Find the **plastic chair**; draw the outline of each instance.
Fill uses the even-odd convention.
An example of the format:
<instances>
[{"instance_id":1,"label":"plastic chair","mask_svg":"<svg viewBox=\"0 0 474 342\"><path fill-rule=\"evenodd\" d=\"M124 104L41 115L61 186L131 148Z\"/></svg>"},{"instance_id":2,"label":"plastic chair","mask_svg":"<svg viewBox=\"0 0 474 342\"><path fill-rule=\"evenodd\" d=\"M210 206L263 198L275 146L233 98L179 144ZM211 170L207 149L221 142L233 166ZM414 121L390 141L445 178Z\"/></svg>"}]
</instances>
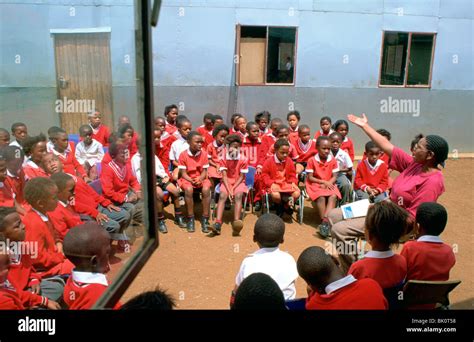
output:
<instances>
[{"instance_id":1,"label":"plastic chair","mask_svg":"<svg viewBox=\"0 0 474 342\"><path fill-rule=\"evenodd\" d=\"M256 168L254 167L249 166L248 168L248 172L245 177L245 182L248 189L248 191L244 199L242 219L245 215L245 210L247 203L248 197L250 196L251 213L255 212L254 211L254 195L255 187L254 189L255 180Z\"/></svg>"},{"instance_id":2,"label":"plastic chair","mask_svg":"<svg viewBox=\"0 0 474 342\"><path fill-rule=\"evenodd\" d=\"M79 134L68 134L68 140L74 142L75 145L78 146L76 145L80 142L80 138Z\"/></svg>"},{"instance_id":3,"label":"plastic chair","mask_svg":"<svg viewBox=\"0 0 474 342\"><path fill-rule=\"evenodd\" d=\"M405 284L403 291L403 306L406 307L417 305L430 304L440 304L442 309L448 309L450 304L449 299L449 293L461 283L461 280L443 281L426 281L410 280Z\"/></svg>"}]
</instances>

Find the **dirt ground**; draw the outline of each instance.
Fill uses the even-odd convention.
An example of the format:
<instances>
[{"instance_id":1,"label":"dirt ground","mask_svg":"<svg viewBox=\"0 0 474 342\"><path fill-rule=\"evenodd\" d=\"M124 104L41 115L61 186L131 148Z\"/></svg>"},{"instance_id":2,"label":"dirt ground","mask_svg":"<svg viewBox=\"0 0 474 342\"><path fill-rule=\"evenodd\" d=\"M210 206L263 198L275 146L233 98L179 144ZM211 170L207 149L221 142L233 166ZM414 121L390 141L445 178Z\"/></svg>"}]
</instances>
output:
<instances>
[{"instance_id":1,"label":"dirt ground","mask_svg":"<svg viewBox=\"0 0 474 342\"><path fill-rule=\"evenodd\" d=\"M122 298L123 302L144 291L151 290L157 285L166 290L176 299L178 309L228 309L230 293L234 286L235 278L243 259L258 248L252 240L252 232L257 216L249 213L245 218L241 237L232 237L229 222L232 213L226 210L222 235L211 238L201 233L197 225L197 233L190 234L176 226L168 219L169 234L160 234L160 245ZM453 246L457 261L451 273L451 279L459 279L463 281L450 295L452 309L474 309L473 244L474 194L472 176L474 165L474 159L448 160L444 173L446 192L438 201L447 208L449 216L448 225L442 236L443 241ZM310 202L306 201L303 226L293 220L287 219L285 242L280 247L283 251L288 251L296 260L301 252L309 246L327 247L327 242L314 235L319 219ZM304 280L297 278L297 297L302 297L306 295ZM120 266L128 259L126 255L120 255L122 260L113 266L112 278Z\"/></svg>"}]
</instances>

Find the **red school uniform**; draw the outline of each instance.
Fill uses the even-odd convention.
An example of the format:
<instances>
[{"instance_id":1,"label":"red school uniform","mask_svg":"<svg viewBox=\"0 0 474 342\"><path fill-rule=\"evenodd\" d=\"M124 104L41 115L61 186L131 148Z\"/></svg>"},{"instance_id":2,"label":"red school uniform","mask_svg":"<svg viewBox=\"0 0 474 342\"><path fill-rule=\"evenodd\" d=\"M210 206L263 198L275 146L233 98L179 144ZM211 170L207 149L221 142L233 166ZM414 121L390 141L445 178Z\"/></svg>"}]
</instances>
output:
<instances>
[{"instance_id":1,"label":"red school uniform","mask_svg":"<svg viewBox=\"0 0 474 342\"><path fill-rule=\"evenodd\" d=\"M16 289L25 290L32 286L41 283L42 276L34 269L32 262L32 257L29 252L28 254L10 254L10 268L8 274L8 279Z\"/></svg>"},{"instance_id":2,"label":"red school uniform","mask_svg":"<svg viewBox=\"0 0 474 342\"><path fill-rule=\"evenodd\" d=\"M199 177L203 172L209 168L208 155L204 150L198 151L194 156L188 148L179 155L178 162L178 169L182 170L186 170L188 176L192 178ZM185 190L190 187L196 188L193 184L181 177L178 180L178 184L181 189ZM210 180L206 177L202 182L202 186L197 188L208 187L212 186L211 185Z\"/></svg>"},{"instance_id":3,"label":"red school uniform","mask_svg":"<svg viewBox=\"0 0 474 342\"><path fill-rule=\"evenodd\" d=\"M353 142L350 138L346 136L343 141L340 147L340 149L341 149L347 153L348 153L353 163L355 155Z\"/></svg>"},{"instance_id":4,"label":"red school uniform","mask_svg":"<svg viewBox=\"0 0 474 342\"><path fill-rule=\"evenodd\" d=\"M37 257L32 260L33 267L44 277L63 274L69 274L74 266L67 260L63 254L58 252L56 248L56 240L54 229L49 217L38 212L33 208L27 212L23 219L26 231L25 242L37 243L38 253Z\"/></svg>"},{"instance_id":5,"label":"red school uniform","mask_svg":"<svg viewBox=\"0 0 474 342\"><path fill-rule=\"evenodd\" d=\"M354 190L360 190L364 191L368 187L377 189L381 193L388 189L388 168L386 163L379 159L373 167L366 158L358 164L354 186Z\"/></svg>"},{"instance_id":6,"label":"red school uniform","mask_svg":"<svg viewBox=\"0 0 474 342\"><path fill-rule=\"evenodd\" d=\"M272 133L272 130L268 127L266 127L265 130L261 130L259 127L259 136L261 139L264 135L268 135Z\"/></svg>"},{"instance_id":7,"label":"red school uniform","mask_svg":"<svg viewBox=\"0 0 474 342\"><path fill-rule=\"evenodd\" d=\"M248 189L245 183L245 176L248 172L248 166L247 161L244 156L239 154L236 156L231 156L227 153L220 161L219 168L219 172L226 171L228 185L233 188L242 173L244 175L244 179L237 187L234 191L234 194L241 193L246 193ZM220 191L224 194L228 196L228 192L223 182L221 181Z\"/></svg>"},{"instance_id":8,"label":"red school uniform","mask_svg":"<svg viewBox=\"0 0 474 342\"><path fill-rule=\"evenodd\" d=\"M15 195L13 190L10 185L10 184L5 181L6 182L0 182L0 206L13 207L15 206Z\"/></svg>"},{"instance_id":9,"label":"red school uniform","mask_svg":"<svg viewBox=\"0 0 474 342\"><path fill-rule=\"evenodd\" d=\"M97 209L100 204L105 208L113 203L101 195L100 195L81 179L77 177L73 177L76 183L74 203L71 205L74 211L80 214L84 214L89 216L95 219L99 213L98 209Z\"/></svg>"},{"instance_id":10,"label":"red school uniform","mask_svg":"<svg viewBox=\"0 0 474 342\"><path fill-rule=\"evenodd\" d=\"M333 176L339 170L337 161L330 152L326 160L327 161L322 161L319 156L319 154L317 154L308 161L306 168L306 173L312 173L314 177L318 179L323 180L329 181ZM333 190L321 188L321 184L316 183L312 183L309 181L309 177L307 177L306 182L306 189L308 194L312 201L314 201L318 198L322 196L327 196L336 195L340 200L341 195L337 187Z\"/></svg>"},{"instance_id":11,"label":"red school uniform","mask_svg":"<svg viewBox=\"0 0 474 342\"><path fill-rule=\"evenodd\" d=\"M16 176L11 173L7 169L7 177L5 181L5 182L12 190L15 195L15 198L18 203L23 206L27 204L25 200L24 199L23 191L26 181L25 174L23 170L21 169Z\"/></svg>"},{"instance_id":12,"label":"red school uniform","mask_svg":"<svg viewBox=\"0 0 474 342\"><path fill-rule=\"evenodd\" d=\"M205 125L201 125L195 130L204 138L203 149L207 149L206 148L214 139L212 135L213 129L208 130Z\"/></svg>"},{"instance_id":13,"label":"red school uniform","mask_svg":"<svg viewBox=\"0 0 474 342\"><path fill-rule=\"evenodd\" d=\"M306 307L307 310L385 310L389 307L380 286L376 281L368 278L357 280L351 275L350 275L326 286L326 294L320 294L316 292L312 292L307 298Z\"/></svg>"},{"instance_id":14,"label":"red school uniform","mask_svg":"<svg viewBox=\"0 0 474 342\"><path fill-rule=\"evenodd\" d=\"M374 251L370 251L365 254L364 258L352 264L347 274L352 274L357 279L370 278L378 282L382 289L386 289L394 287L401 284L406 279L407 273L407 266L406 259L402 256L394 253L391 250L382 252Z\"/></svg>"},{"instance_id":15,"label":"red school uniform","mask_svg":"<svg viewBox=\"0 0 474 342\"><path fill-rule=\"evenodd\" d=\"M176 139L175 135L171 135L167 134L167 137L163 138L163 135L161 138L159 143L155 143L155 154L158 158L162 164L164 168L166 173L170 176L169 169L170 163L170 159L169 155L170 153L171 145Z\"/></svg>"},{"instance_id":16,"label":"red school uniform","mask_svg":"<svg viewBox=\"0 0 474 342\"><path fill-rule=\"evenodd\" d=\"M19 294L13 286L7 281L0 284L0 310L26 310L23 304Z\"/></svg>"},{"instance_id":17,"label":"red school uniform","mask_svg":"<svg viewBox=\"0 0 474 342\"><path fill-rule=\"evenodd\" d=\"M298 152L297 154L296 148L290 141L289 144L289 153L288 157L292 160L294 161L298 159L299 157ZM269 148L266 157L269 158L273 156L275 152L274 144L272 144Z\"/></svg>"},{"instance_id":18,"label":"red school uniform","mask_svg":"<svg viewBox=\"0 0 474 342\"><path fill-rule=\"evenodd\" d=\"M225 150L225 145L223 144L219 146L218 145L216 141L215 140L211 143L213 144L208 145L206 150L207 150L208 159L214 163L219 166L223 154ZM219 179L222 178L222 175L217 168L211 165L209 165L208 172L208 177L211 178L215 178Z\"/></svg>"},{"instance_id":19,"label":"red school uniform","mask_svg":"<svg viewBox=\"0 0 474 342\"><path fill-rule=\"evenodd\" d=\"M261 137L263 148L265 155L267 154L270 149L271 145L272 147L278 139L271 133L268 134Z\"/></svg>"},{"instance_id":20,"label":"red school uniform","mask_svg":"<svg viewBox=\"0 0 474 342\"><path fill-rule=\"evenodd\" d=\"M43 169L30 159L29 158L23 167L23 170L25 175L25 179L28 180L38 177L49 177L49 176Z\"/></svg>"},{"instance_id":21,"label":"red school uniform","mask_svg":"<svg viewBox=\"0 0 474 342\"><path fill-rule=\"evenodd\" d=\"M450 246L442 242L439 236L434 236L426 235L421 237L414 241L410 241L405 243L400 254L406 258L408 270L407 280L445 281L449 280L449 274L456 261L454 253Z\"/></svg>"},{"instance_id":22,"label":"red school uniform","mask_svg":"<svg viewBox=\"0 0 474 342\"><path fill-rule=\"evenodd\" d=\"M280 189L279 192L294 192L297 187L297 180L295 166L293 162L290 158L286 158L283 162L279 160L275 154L273 157L267 158L262 168L262 176L263 185L266 191L270 191L272 185L274 184L278 185Z\"/></svg>"},{"instance_id":23,"label":"red school uniform","mask_svg":"<svg viewBox=\"0 0 474 342\"><path fill-rule=\"evenodd\" d=\"M299 126L298 126L294 129L293 129L289 126L288 125L289 131L289 140L292 141L290 140L295 140L297 139L299 134L298 133Z\"/></svg>"},{"instance_id":24,"label":"red school uniform","mask_svg":"<svg viewBox=\"0 0 474 342\"><path fill-rule=\"evenodd\" d=\"M129 186L136 191L140 191L140 185L132 172L130 164L129 162L124 166L120 166L113 160L103 166L102 172L100 176L100 180L103 192L103 196L113 202L119 204L123 204L125 201L129 191Z\"/></svg>"},{"instance_id":25,"label":"red school uniform","mask_svg":"<svg viewBox=\"0 0 474 342\"><path fill-rule=\"evenodd\" d=\"M104 125L100 124L98 128L94 128L91 126L93 132L92 134L92 138L96 140L100 143L103 145L101 146L107 147L109 144L110 131L108 127Z\"/></svg>"},{"instance_id":26,"label":"red school uniform","mask_svg":"<svg viewBox=\"0 0 474 342\"><path fill-rule=\"evenodd\" d=\"M108 282L105 275L100 273L82 272L73 271L71 275L68 279L64 288L63 297L64 301L70 310L82 310L91 309L97 301L106 290L108 286ZM112 309L119 309L122 304L118 303Z\"/></svg>"},{"instance_id":27,"label":"red school uniform","mask_svg":"<svg viewBox=\"0 0 474 342\"><path fill-rule=\"evenodd\" d=\"M293 141L291 141L296 150L298 157L295 162L302 163L307 163L313 156L317 154L316 141L317 140L311 139L305 144L303 144L301 140L297 135L296 138L293 138Z\"/></svg>"},{"instance_id":28,"label":"red school uniform","mask_svg":"<svg viewBox=\"0 0 474 342\"><path fill-rule=\"evenodd\" d=\"M314 138L316 141L318 137L321 136L328 136L334 132L334 130L330 129L328 133L327 134L322 131L322 129L319 129L315 134Z\"/></svg>"},{"instance_id":29,"label":"red school uniform","mask_svg":"<svg viewBox=\"0 0 474 342\"><path fill-rule=\"evenodd\" d=\"M173 135L178 129L176 125L174 124L172 124L167 121L166 120L165 129L165 130L168 134Z\"/></svg>"},{"instance_id":30,"label":"red school uniform","mask_svg":"<svg viewBox=\"0 0 474 342\"><path fill-rule=\"evenodd\" d=\"M56 155L61 161L63 165L63 172L75 175L79 174L82 178L83 178L87 177L87 173L83 167L77 160L73 151L65 151L64 153L60 153L53 149L52 153Z\"/></svg>"},{"instance_id":31,"label":"red school uniform","mask_svg":"<svg viewBox=\"0 0 474 342\"><path fill-rule=\"evenodd\" d=\"M242 146L241 148L248 162L248 166L257 167L261 168L266 159L266 153L264 143L260 137L256 140L253 141L248 138L250 137L245 137L242 142Z\"/></svg>"},{"instance_id":32,"label":"red school uniform","mask_svg":"<svg viewBox=\"0 0 474 342\"><path fill-rule=\"evenodd\" d=\"M56 237L62 242L68 231L72 228L83 223L78 213L68 204L58 201L56 209L52 212L48 214L49 218L50 218L56 233Z\"/></svg>"}]
</instances>

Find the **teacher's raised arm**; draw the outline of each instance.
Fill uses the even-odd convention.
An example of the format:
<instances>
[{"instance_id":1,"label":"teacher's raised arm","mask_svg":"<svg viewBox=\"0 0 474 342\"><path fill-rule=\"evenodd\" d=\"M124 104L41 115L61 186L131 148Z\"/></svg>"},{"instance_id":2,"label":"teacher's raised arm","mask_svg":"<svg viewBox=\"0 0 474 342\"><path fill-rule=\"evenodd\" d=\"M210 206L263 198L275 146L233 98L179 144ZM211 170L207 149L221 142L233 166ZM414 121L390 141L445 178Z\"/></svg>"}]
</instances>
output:
<instances>
[{"instance_id":1,"label":"teacher's raised arm","mask_svg":"<svg viewBox=\"0 0 474 342\"><path fill-rule=\"evenodd\" d=\"M348 120L361 128L370 138L372 140L391 158L393 150L395 146L383 136L380 134L373 128L368 124L368 120L364 112L360 118L352 114L348 114Z\"/></svg>"}]
</instances>

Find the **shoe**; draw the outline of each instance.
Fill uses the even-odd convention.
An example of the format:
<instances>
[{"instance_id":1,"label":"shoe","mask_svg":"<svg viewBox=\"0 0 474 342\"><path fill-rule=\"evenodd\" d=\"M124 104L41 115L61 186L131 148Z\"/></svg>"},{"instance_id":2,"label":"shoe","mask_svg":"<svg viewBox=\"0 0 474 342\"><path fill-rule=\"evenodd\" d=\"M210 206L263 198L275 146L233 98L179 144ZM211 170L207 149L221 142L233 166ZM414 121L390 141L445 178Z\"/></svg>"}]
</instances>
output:
<instances>
[{"instance_id":1,"label":"shoe","mask_svg":"<svg viewBox=\"0 0 474 342\"><path fill-rule=\"evenodd\" d=\"M181 228L186 228L187 226L184 218L183 215L176 215L174 222Z\"/></svg>"},{"instance_id":2,"label":"shoe","mask_svg":"<svg viewBox=\"0 0 474 342\"><path fill-rule=\"evenodd\" d=\"M328 222L323 222L318 226L319 230L319 232L318 230L319 235L325 239L329 237L330 235L330 227Z\"/></svg>"},{"instance_id":3,"label":"shoe","mask_svg":"<svg viewBox=\"0 0 474 342\"><path fill-rule=\"evenodd\" d=\"M232 236L239 236L241 231L243 228L243 221L241 220L236 220L232 222Z\"/></svg>"},{"instance_id":4,"label":"shoe","mask_svg":"<svg viewBox=\"0 0 474 342\"><path fill-rule=\"evenodd\" d=\"M162 219L158 221L158 228L160 232L164 234L168 233L168 230L164 219Z\"/></svg>"},{"instance_id":5,"label":"shoe","mask_svg":"<svg viewBox=\"0 0 474 342\"><path fill-rule=\"evenodd\" d=\"M261 209L261 203L262 202L258 201L255 203L254 210L256 211L260 211Z\"/></svg>"},{"instance_id":6,"label":"shoe","mask_svg":"<svg viewBox=\"0 0 474 342\"><path fill-rule=\"evenodd\" d=\"M189 218L186 227L187 228L187 232L191 233L195 232L195 223L193 218Z\"/></svg>"},{"instance_id":7,"label":"shoe","mask_svg":"<svg viewBox=\"0 0 474 342\"><path fill-rule=\"evenodd\" d=\"M215 235L219 235L221 234L221 230L222 224L218 222L215 222L213 226L211 226L211 230Z\"/></svg>"},{"instance_id":8,"label":"shoe","mask_svg":"<svg viewBox=\"0 0 474 342\"><path fill-rule=\"evenodd\" d=\"M210 230L208 229L210 225L209 220L209 218L205 217L204 216L201 220L201 227L202 225L201 231L206 234L210 232Z\"/></svg>"}]
</instances>

